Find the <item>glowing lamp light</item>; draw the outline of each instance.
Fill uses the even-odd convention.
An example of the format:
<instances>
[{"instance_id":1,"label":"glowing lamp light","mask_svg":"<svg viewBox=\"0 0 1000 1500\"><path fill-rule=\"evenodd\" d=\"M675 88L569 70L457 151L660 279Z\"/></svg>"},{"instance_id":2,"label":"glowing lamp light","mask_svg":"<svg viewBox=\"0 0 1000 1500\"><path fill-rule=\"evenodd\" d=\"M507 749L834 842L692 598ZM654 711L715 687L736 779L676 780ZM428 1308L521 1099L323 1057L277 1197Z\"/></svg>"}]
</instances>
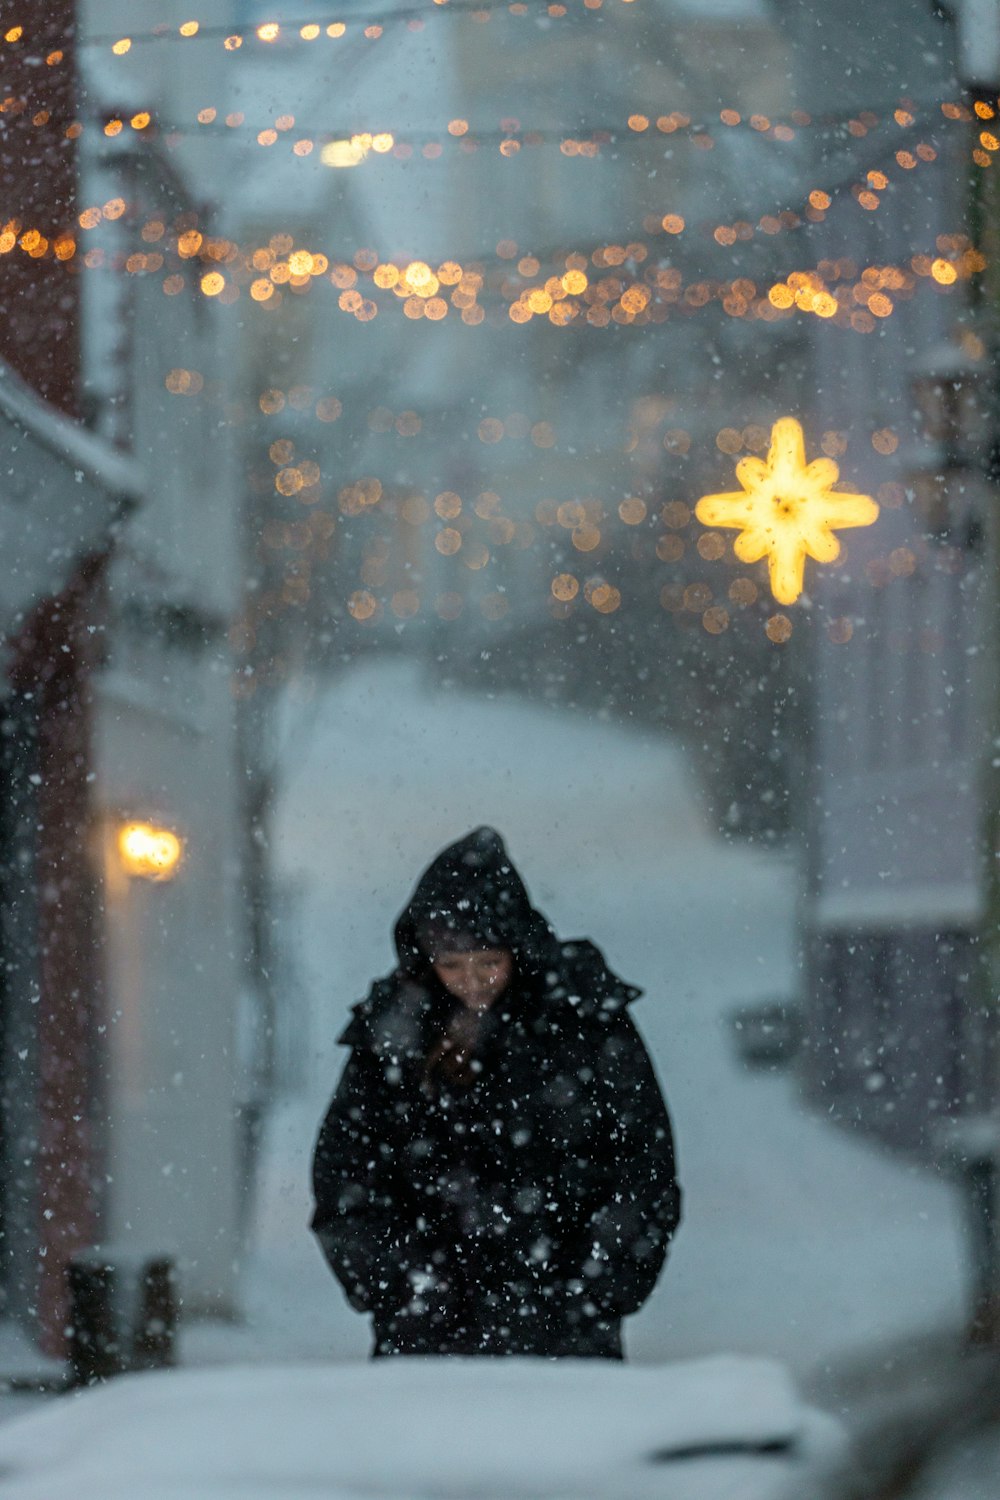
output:
<instances>
[{"instance_id":1,"label":"glowing lamp light","mask_svg":"<svg viewBox=\"0 0 1000 1500\"><path fill-rule=\"evenodd\" d=\"M770 583L774 598L781 604L793 604L803 590L806 555L819 562L834 562L841 550L834 529L871 525L880 511L873 497L832 490L840 475L837 463L825 457L806 464L803 429L796 419L784 416L773 424L767 460L746 456L736 464L736 476L743 490L700 498L694 512L703 525L738 529L740 534L733 543L736 556L746 564L768 558Z\"/></svg>"},{"instance_id":2,"label":"glowing lamp light","mask_svg":"<svg viewBox=\"0 0 1000 1500\"><path fill-rule=\"evenodd\" d=\"M128 822L120 828L117 841L119 855L126 873L131 876L157 882L167 881L173 878L180 864L183 852L182 842L173 831L142 822Z\"/></svg>"},{"instance_id":3,"label":"glowing lamp light","mask_svg":"<svg viewBox=\"0 0 1000 1500\"><path fill-rule=\"evenodd\" d=\"M355 138L332 141L323 146L321 153L321 160L325 165L336 168L344 168L356 166L362 162L368 153L368 148L360 136Z\"/></svg>"}]
</instances>

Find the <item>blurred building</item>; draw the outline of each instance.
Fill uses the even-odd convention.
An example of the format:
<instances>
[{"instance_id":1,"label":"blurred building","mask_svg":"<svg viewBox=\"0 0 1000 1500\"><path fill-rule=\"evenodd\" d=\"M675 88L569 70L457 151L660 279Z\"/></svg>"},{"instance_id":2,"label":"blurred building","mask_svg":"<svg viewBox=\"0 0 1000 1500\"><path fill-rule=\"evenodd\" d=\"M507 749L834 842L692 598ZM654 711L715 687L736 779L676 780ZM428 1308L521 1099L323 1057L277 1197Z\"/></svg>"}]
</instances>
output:
<instances>
[{"instance_id":1,"label":"blurred building","mask_svg":"<svg viewBox=\"0 0 1000 1500\"><path fill-rule=\"evenodd\" d=\"M79 283L72 266L77 171L76 144L64 134L75 104L72 58L73 5L64 2L48 8L29 41L21 27L7 27L5 58L3 182L7 213L1 274L6 314L0 334L2 429L7 471L2 511L5 562L2 585L3 695L0 723L4 775L0 823L2 918L2 1063L0 1067L0 1134L3 1156L2 1230L4 1303L53 1333L63 1323L62 1272L67 1255L92 1239L95 1229L94 1179L99 1151L101 1075L94 1048L100 1003L95 947L98 919L91 842L89 677L101 647L96 631L113 529L141 492L135 466L78 427ZM44 130L49 113L62 123L58 133Z\"/></svg>"},{"instance_id":2,"label":"blurred building","mask_svg":"<svg viewBox=\"0 0 1000 1500\"><path fill-rule=\"evenodd\" d=\"M823 1112L930 1160L937 1154L942 1122L986 1110L996 1099L996 1011L978 963L991 876L983 832L996 666L994 638L996 473L989 468L995 437L990 323L977 309L985 264L965 184L978 172L976 95L959 82L956 32L940 8L900 0L872 17L868 7L844 1L809 21L796 55L815 109L849 116L867 135L845 140L840 162L826 149L821 165L837 185L824 227L826 256L835 260L847 245L858 269L869 268L859 307L884 290L876 332L862 337L817 331L812 381L816 422L849 436L850 485L878 495L883 510L877 527L847 539L846 559L816 584L812 634L803 662L811 704L812 732L803 768L809 875L803 906L809 1046L806 1069L810 1091ZM794 34L807 24L799 6L787 6L787 24ZM874 187L876 207L864 213L858 196Z\"/></svg>"},{"instance_id":3,"label":"blurred building","mask_svg":"<svg viewBox=\"0 0 1000 1500\"><path fill-rule=\"evenodd\" d=\"M109 24L111 7L52 4L6 37L4 112L14 116L2 159L16 216L0 267L10 310L0 341L3 369L0 412L9 475L2 506L6 561L0 576L6 672L2 717L5 788L2 810L2 1009L3 1289L5 1306L56 1353L66 1320L64 1270L70 1256L92 1244L176 1254L185 1309L226 1314L236 1311L244 1164L241 1040L251 942L242 882L248 836L227 632L243 587L242 531L227 466L209 408L170 401L161 375L168 337L181 337L187 366L200 349L219 359L201 299L190 294L167 336L148 285L124 266L150 200L180 220L193 206L183 171L106 129L122 106L94 63L93 33Z\"/></svg>"},{"instance_id":4,"label":"blurred building","mask_svg":"<svg viewBox=\"0 0 1000 1500\"><path fill-rule=\"evenodd\" d=\"M0 592L5 667L0 708L0 754L4 790L0 803L0 1019L0 1146L3 1163L0 1214L3 1305L51 1333L64 1323L62 1275L68 1254L92 1241L97 1231L105 1075L98 1036L102 1022L101 919L95 836L91 681L102 647L103 596L112 535L125 513L142 498L136 468L44 401L4 363L0 367L0 432L10 472L1 511L6 560Z\"/></svg>"}]
</instances>

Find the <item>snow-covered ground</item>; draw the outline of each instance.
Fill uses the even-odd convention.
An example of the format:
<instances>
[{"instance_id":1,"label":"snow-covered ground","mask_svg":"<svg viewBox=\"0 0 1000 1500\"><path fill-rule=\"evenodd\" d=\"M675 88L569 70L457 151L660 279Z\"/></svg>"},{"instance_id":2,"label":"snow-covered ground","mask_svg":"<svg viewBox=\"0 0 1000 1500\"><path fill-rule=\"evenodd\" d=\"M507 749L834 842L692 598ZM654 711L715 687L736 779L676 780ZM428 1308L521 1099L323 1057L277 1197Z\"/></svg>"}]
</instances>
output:
<instances>
[{"instance_id":1,"label":"snow-covered ground","mask_svg":"<svg viewBox=\"0 0 1000 1500\"><path fill-rule=\"evenodd\" d=\"M359 1366L281 1365L132 1376L66 1398L0 1431L0 1484L8 1500L240 1500L255 1494L271 1500L417 1500L709 1500L820 1500L837 1492L844 1464L843 1438L833 1420L801 1406L783 1370L771 1362L723 1357L653 1369L577 1361L557 1366L538 1360L387 1361Z\"/></svg>"},{"instance_id":2,"label":"snow-covered ground","mask_svg":"<svg viewBox=\"0 0 1000 1500\"><path fill-rule=\"evenodd\" d=\"M795 868L789 857L728 844L708 830L691 765L677 746L627 729L524 703L429 691L411 663L381 660L333 684L305 729L292 735L276 828L280 868L306 885L299 941L312 1007L307 1020L310 1081L302 1096L277 1109L268 1132L254 1250L247 1268L248 1323L243 1329L195 1328L186 1333L185 1358L363 1358L369 1345L365 1321L348 1308L306 1230L310 1207L308 1172L314 1134L342 1060L334 1041L349 1007L392 962L390 928L418 873L436 850L480 822L501 830L534 898L564 937L588 934L604 948L613 966L648 992L633 1009L655 1057L675 1121L687 1212L665 1275L647 1307L628 1326L628 1348L643 1363L729 1350L777 1355L800 1373L859 1346L960 1319L963 1269L956 1206L948 1186L837 1131L801 1108L789 1077L745 1073L733 1055L724 1018L737 1003L796 992L799 980L794 937Z\"/></svg>"}]
</instances>

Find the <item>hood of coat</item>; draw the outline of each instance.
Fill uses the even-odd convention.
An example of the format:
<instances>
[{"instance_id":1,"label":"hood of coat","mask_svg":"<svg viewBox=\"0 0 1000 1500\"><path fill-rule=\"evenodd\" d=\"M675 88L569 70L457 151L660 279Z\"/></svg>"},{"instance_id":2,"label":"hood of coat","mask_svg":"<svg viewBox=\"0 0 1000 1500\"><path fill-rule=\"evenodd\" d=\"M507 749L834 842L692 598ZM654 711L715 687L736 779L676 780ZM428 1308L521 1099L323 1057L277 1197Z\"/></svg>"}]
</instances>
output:
<instances>
[{"instance_id":1,"label":"hood of coat","mask_svg":"<svg viewBox=\"0 0 1000 1500\"><path fill-rule=\"evenodd\" d=\"M639 996L642 990L623 981L610 969L599 949L586 938L561 942L544 916L534 906L498 832L484 825L442 850L422 874L393 931L399 966L393 974L375 984L366 1000L354 1008L354 1019L340 1040L348 1045L374 1045L377 1050L402 1051L421 1050L424 1019L442 991L431 964L434 946L443 947L452 939L456 947L478 946L508 949L515 961L514 985L544 1008L568 1006L581 1015L613 1015Z\"/></svg>"},{"instance_id":2,"label":"hood of coat","mask_svg":"<svg viewBox=\"0 0 1000 1500\"><path fill-rule=\"evenodd\" d=\"M499 833L483 825L441 851L422 874L395 926L394 936L400 971L411 977L425 979L435 948L466 948L476 946L509 950L519 973L523 977L538 970L550 957L556 940L548 921L532 905L524 882L513 865Z\"/></svg>"}]
</instances>

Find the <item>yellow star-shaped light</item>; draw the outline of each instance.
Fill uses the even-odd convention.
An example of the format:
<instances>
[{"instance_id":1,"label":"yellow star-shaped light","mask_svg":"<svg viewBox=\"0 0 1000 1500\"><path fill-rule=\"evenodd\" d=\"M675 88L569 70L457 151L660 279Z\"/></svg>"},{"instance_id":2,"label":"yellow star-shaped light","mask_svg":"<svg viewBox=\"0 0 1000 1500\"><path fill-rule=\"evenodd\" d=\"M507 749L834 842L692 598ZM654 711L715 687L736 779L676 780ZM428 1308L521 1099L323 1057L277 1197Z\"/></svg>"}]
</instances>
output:
<instances>
[{"instance_id":1,"label":"yellow star-shaped light","mask_svg":"<svg viewBox=\"0 0 1000 1500\"><path fill-rule=\"evenodd\" d=\"M820 562L833 562L841 548L833 529L870 525L876 520L880 508L871 496L832 491L840 475L837 463L825 457L806 464L803 430L796 418L785 417L774 422L767 460L744 456L736 466L736 476L743 490L700 498L694 513L705 526L739 528L733 552L747 564L768 557L771 590L778 603L792 604L803 590L806 555Z\"/></svg>"}]
</instances>

